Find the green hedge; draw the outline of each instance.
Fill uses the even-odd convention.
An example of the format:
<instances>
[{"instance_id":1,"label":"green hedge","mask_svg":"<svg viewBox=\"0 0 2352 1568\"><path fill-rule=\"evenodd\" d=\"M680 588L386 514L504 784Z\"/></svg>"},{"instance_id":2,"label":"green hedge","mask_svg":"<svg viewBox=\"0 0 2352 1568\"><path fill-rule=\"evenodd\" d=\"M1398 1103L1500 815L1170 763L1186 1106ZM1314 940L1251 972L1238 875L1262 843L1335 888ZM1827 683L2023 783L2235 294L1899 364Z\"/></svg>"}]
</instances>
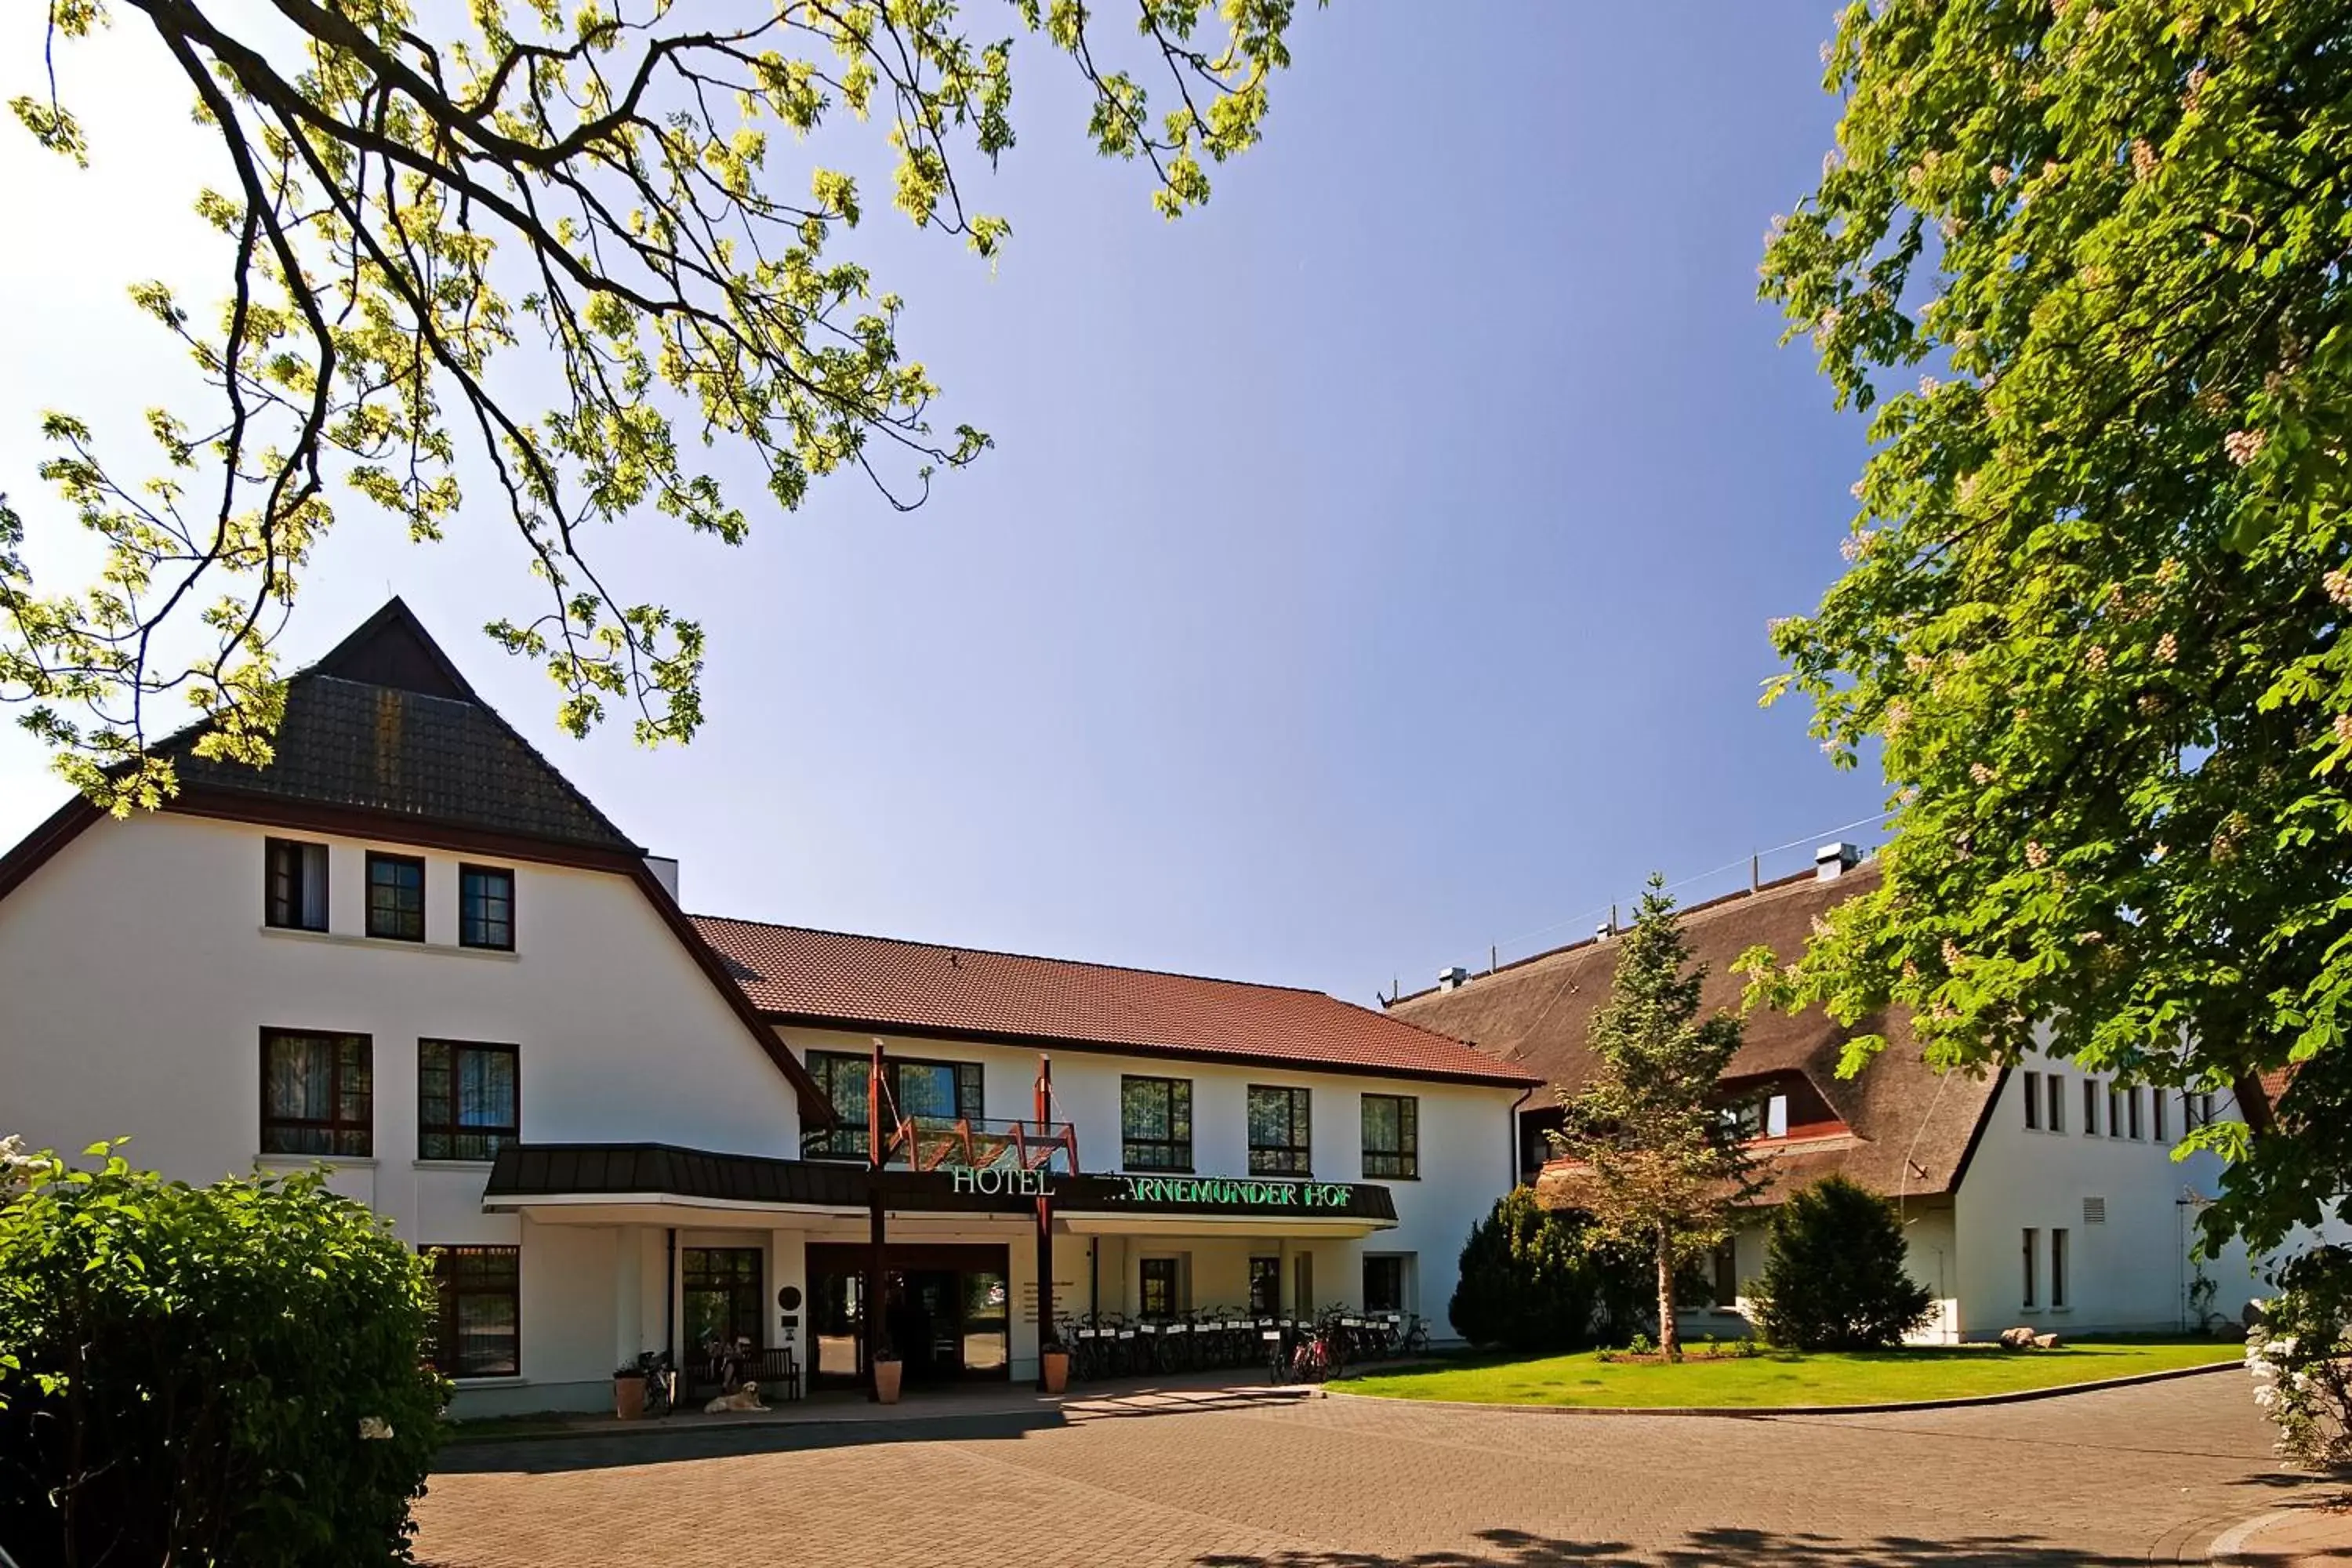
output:
<instances>
[{"instance_id":1,"label":"green hedge","mask_svg":"<svg viewBox=\"0 0 2352 1568\"><path fill-rule=\"evenodd\" d=\"M1807 1350L1853 1351L1900 1344L1905 1335L1928 1320L1933 1293L1906 1272L1906 1242L1894 1204L1843 1176L1831 1175L1790 1194L1769 1222L1764 1275L1748 1287L1749 1312L1760 1332L1774 1345Z\"/></svg>"},{"instance_id":2,"label":"green hedge","mask_svg":"<svg viewBox=\"0 0 2352 1568\"><path fill-rule=\"evenodd\" d=\"M23 1563L237 1564L241 1568L378 1564L409 1558L410 1501L423 1491L447 1385L424 1363L436 1316L426 1265L367 1209L329 1193L317 1174L226 1180L199 1189L133 1170L101 1143L89 1170L0 1147L0 1542Z\"/></svg>"}]
</instances>

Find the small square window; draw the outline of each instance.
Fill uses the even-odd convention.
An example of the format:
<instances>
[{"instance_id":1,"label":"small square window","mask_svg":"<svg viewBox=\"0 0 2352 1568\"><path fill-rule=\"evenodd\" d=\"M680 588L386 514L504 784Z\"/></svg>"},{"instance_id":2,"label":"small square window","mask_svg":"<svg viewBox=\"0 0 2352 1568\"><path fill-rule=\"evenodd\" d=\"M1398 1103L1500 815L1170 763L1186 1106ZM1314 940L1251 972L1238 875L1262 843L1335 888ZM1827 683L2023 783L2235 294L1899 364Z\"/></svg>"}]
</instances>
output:
<instances>
[{"instance_id":1,"label":"small square window","mask_svg":"<svg viewBox=\"0 0 2352 1568\"><path fill-rule=\"evenodd\" d=\"M368 937L422 942L425 939L425 863L422 858L371 852L366 858L368 882L367 932Z\"/></svg>"},{"instance_id":2,"label":"small square window","mask_svg":"<svg viewBox=\"0 0 2352 1568\"><path fill-rule=\"evenodd\" d=\"M1192 1168L1192 1081L1187 1079L1128 1075L1121 1079L1122 1169L1189 1173Z\"/></svg>"},{"instance_id":3,"label":"small square window","mask_svg":"<svg viewBox=\"0 0 2352 1568\"><path fill-rule=\"evenodd\" d=\"M1248 1173L1253 1175L1310 1176L1310 1091L1303 1088L1249 1086L1246 1090L1246 1118L1248 1146Z\"/></svg>"},{"instance_id":4,"label":"small square window","mask_svg":"<svg viewBox=\"0 0 2352 1568\"><path fill-rule=\"evenodd\" d=\"M373 1155L372 1042L370 1037L267 1029L261 1033L261 1153L365 1157Z\"/></svg>"},{"instance_id":5,"label":"small square window","mask_svg":"<svg viewBox=\"0 0 2352 1568\"><path fill-rule=\"evenodd\" d=\"M324 844L270 838L266 844L266 924L272 928L320 931L329 930L327 847Z\"/></svg>"},{"instance_id":6,"label":"small square window","mask_svg":"<svg viewBox=\"0 0 2352 1568\"><path fill-rule=\"evenodd\" d=\"M1174 1317L1181 1309L1179 1299L1179 1262L1175 1258L1144 1258L1140 1262L1141 1315L1147 1319L1162 1320Z\"/></svg>"},{"instance_id":7,"label":"small square window","mask_svg":"<svg viewBox=\"0 0 2352 1568\"><path fill-rule=\"evenodd\" d=\"M462 864L459 869L460 900L459 915L459 942L463 946L511 952L515 947L514 926L515 889L513 870Z\"/></svg>"},{"instance_id":8,"label":"small square window","mask_svg":"<svg viewBox=\"0 0 2352 1568\"><path fill-rule=\"evenodd\" d=\"M513 1045L423 1039L418 1044L418 1158L431 1160L489 1161L500 1147L519 1137L519 1048Z\"/></svg>"}]
</instances>

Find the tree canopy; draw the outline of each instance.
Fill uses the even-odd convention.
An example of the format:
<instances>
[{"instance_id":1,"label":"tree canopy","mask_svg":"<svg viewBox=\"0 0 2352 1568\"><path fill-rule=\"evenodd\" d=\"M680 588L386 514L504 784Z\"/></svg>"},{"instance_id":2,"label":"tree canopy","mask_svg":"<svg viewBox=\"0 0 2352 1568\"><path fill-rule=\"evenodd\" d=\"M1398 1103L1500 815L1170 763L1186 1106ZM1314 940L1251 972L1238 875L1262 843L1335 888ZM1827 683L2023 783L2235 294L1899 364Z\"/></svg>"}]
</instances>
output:
<instances>
[{"instance_id":1,"label":"tree canopy","mask_svg":"<svg viewBox=\"0 0 2352 1568\"><path fill-rule=\"evenodd\" d=\"M1813 614L1775 624L1789 669L1766 693L1810 696L1824 749L1850 766L1874 736L1895 795L1882 882L1838 908L1795 964L1748 955L1761 996L1785 1005L1818 1000L1852 1023L1893 1002L1909 1008L1931 1060L1948 1066L2011 1060L2045 1033L2051 1050L2125 1079L2233 1089L2243 1114L2190 1135L2235 1161L2208 1227L2267 1246L2352 1184L2352 1144L2315 1133L2342 1120L2352 1081L2341 1037L2352 1000L2352 536L2347 536L2347 258L2352 229L2352 12L2332 0L2007 0L1969 5L1886 0L1848 7L1824 58L1843 111L1818 186L1769 238L1761 289L1815 344L1840 405L1875 411L1842 577ZM2293 1062L2300 1073L2273 1107L2261 1076ZM1858 1037L1849 1069L1882 1042Z\"/></svg>"},{"instance_id":2,"label":"tree canopy","mask_svg":"<svg viewBox=\"0 0 2352 1568\"><path fill-rule=\"evenodd\" d=\"M1003 33L983 32L950 0L740 0L680 18L667 0L469 5L462 35L440 35L404 0L276 0L222 15L201 0L51 0L47 94L15 99L15 116L47 148L79 162L136 151L93 148L73 111L78 44L115 21L144 26L187 81L200 135L218 138L230 180L192 196L222 241L223 299L187 302L158 281L133 289L134 305L184 344L210 388L204 407L149 410L150 458L123 458L68 410L44 419L56 508L101 542L103 563L85 585L36 585L24 547L31 506L0 501L0 689L81 790L118 811L161 802L175 781L149 742L194 716L211 720L204 753L265 763L281 706L272 654L315 546L350 497L430 541L469 510L460 471L480 476L529 549L536 607L488 628L511 652L542 661L562 689L560 722L580 734L622 705L643 742L691 738L699 721L705 635L693 618L630 596L592 558L596 528L649 511L734 543L762 508L797 509L816 479L855 469L902 510L921 503L937 471L971 463L990 443L973 426L936 428L932 376L900 348L901 301L838 247L871 200L850 169L774 145L873 121L893 171L889 202L911 222L996 258L1011 224L971 205L973 173L1013 147L1013 64L1019 33L1065 58L1091 92L1087 134L1103 155L1148 163L1158 209L1171 218L1209 199L1208 169L1259 140L1274 73L1286 66L1295 0L1144 0L1111 9L1075 0L1006 0ZM694 448L747 448L768 476L764 498L730 492ZM508 360L520 354L559 390L544 408L521 405Z\"/></svg>"}]
</instances>

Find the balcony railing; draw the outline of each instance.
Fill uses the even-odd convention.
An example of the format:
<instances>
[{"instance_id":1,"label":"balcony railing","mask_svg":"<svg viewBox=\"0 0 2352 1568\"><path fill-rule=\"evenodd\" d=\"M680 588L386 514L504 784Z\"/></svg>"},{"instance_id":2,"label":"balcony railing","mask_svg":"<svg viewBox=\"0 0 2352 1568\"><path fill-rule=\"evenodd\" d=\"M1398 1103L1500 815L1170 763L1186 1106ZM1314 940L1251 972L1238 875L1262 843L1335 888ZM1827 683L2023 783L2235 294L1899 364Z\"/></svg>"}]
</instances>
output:
<instances>
[{"instance_id":1,"label":"balcony railing","mask_svg":"<svg viewBox=\"0 0 2352 1568\"><path fill-rule=\"evenodd\" d=\"M1075 1126L1068 1122L916 1116L902 1120L886 1143L885 1163L924 1171L961 1168L979 1169L1003 1166L1024 1170L1058 1170L1074 1174L1079 1168Z\"/></svg>"}]
</instances>

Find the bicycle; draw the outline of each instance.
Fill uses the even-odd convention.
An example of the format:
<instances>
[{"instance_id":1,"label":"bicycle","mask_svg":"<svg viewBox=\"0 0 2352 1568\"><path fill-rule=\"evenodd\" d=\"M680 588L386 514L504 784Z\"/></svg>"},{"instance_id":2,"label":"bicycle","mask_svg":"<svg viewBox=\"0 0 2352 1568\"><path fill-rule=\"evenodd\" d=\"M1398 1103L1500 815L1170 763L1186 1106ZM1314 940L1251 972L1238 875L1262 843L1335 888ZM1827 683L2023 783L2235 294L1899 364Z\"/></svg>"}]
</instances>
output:
<instances>
[{"instance_id":1,"label":"bicycle","mask_svg":"<svg viewBox=\"0 0 2352 1568\"><path fill-rule=\"evenodd\" d=\"M1413 1314L1404 1333L1402 1343L1402 1353L1409 1358L1426 1354L1430 1348L1430 1336L1426 1320L1417 1314Z\"/></svg>"},{"instance_id":2,"label":"bicycle","mask_svg":"<svg viewBox=\"0 0 2352 1568\"><path fill-rule=\"evenodd\" d=\"M1273 1319L1259 1319L1257 1322L1260 1342L1267 1358L1269 1384L1279 1385L1286 1382L1287 1364L1284 1352L1284 1333Z\"/></svg>"},{"instance_id":3,"label":"bicycle","mask_svg":"<svg viewBox=\"0 0 2352 1568\"><path fill-rule=\"evenodd\" d=\"M676 1373L667 1352L646 1352L639 1354L637 1363L645 1383L644 1415L648 1417L667 1416L675 1407Z\"/></svg>"}]
</instances>

